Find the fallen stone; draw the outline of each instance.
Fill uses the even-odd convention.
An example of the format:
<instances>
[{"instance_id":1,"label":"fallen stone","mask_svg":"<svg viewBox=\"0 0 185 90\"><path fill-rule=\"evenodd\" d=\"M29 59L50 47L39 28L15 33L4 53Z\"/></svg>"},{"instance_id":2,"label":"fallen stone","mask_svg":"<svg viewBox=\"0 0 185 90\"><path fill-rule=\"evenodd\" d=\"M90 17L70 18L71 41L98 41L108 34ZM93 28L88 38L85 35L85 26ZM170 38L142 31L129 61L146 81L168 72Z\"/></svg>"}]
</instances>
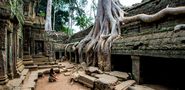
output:
<instances>
[{"instance_id":1,"label":"fallen stone","mask_svg":"<svg viewBox=\"0 0 185 90\"><path fill-rule=\"evenodd\" d=\"M127 90L127 88L135 83L135 80L129 80L127 81L121 82L121 83L115 86L115 90Z\"/></svg>"},{"instance_id":2,"label":"fallen stone","mask_svg":"<svg viewBox=\"0 0 185 90\"><path fill-rule=\"evenodd\" d=\"M65 66L66 69L70 69L74 68L74 65L73 64L69 64Z\"/></svg>"},{"instance_id":3,"label":"fallen stone","mask_svg":"<svg viewBox=\"0 0 185 90\"><path fill-rule=\"evenodd\" d=\"M154 89L146 86L140 85L136 85L128 87L128 90L156 90Z\"/></svg>"},{"instance_id":4,"label":"fallen stone","mask_svg":"<svg viewBox=\"0 0 185 90\"><path fill-rule=\"evenodd\" d=\"M21 73L21 75L26 76L28 74L29 70L30 69L24 69Z\"/></svg>"},{"instance_id":5,"label":"fallen stone","mask_svg":"<svg viewBox=\"0 0 185 90\"><path fill-rule=\"evenodd\" d=\"M67 72L67 69L61 69L60 72Z\"/></svg>"},{"instance_id":6,"label":"fallen stone","mask_svg":"<svg viewBox=\"0 0 185 90\"><path fill-rule=\"evenodd\" d=\"M62 64L59 64L58 67L60 68L64 68L66 67Z\"/></svg>"},{"instance_id":7,"label":"fallen stone","mask_svg":"<svg viewBox=\"0 0 185 90\"><path fill-rule=\"evenodd\" d=\"M86 74L91 75L92 73L96 73L101 74L104 72L102 71L96 67L89 67L85 70Z\"/></svg>"},{"instance_id":8,"label":"fallen stone","mask_svg":"<svg viewBox=\"0 0 185 90\"><path fill-rule=\"evenodd\" d=\"M95 90L112 90L116 84L118 80L118 78L117 77L104 74L96 74L98 75L94 75L98 78L95 82Z\"/></svg>"},{"instance_id":9,"label":"fallen stone","mask_svg":"<svg viewBox=\"0 0 185 90\"><path fill-rule=\"evenodd\" d=\"M64 73L64 76L70 76L71 74L71 72L68 72Z\"/></svg>"},{"instance_id":10,"label":"fallen stone","mask_svg":"<svg viewBox=\"0 0 185 90\"><path fill-rule=\"evenodd\" d=\"M124 72L117 71L113 71L109 73L109 75L114 76L120 78L124 80L127 80L129 76L128 73Z\"/></svg>"},{"instance_id":11,"label":"fallen stone","mask_svg":"<svg viewBox=\"0 0 185 90\"><path fill-rule=\"evenodd\" d=\"M73 69L72 67L71 69L67 69L67 72L71 72Z\"/></svg>"},{"instance_id":12,"label":"fallen stone","mask_svg":"<svg viewBox=\"0 0 185 90\"><path fill-rule=\"evenodd\" d=\"M161 85L151 84L143 84L143 86L153 88L151 89L160 90L171 90L171 88Z\"/></svg>"},{"instance_id":13,"label":"fallen stone","mask_svg":"<svg viewBox=\"0 0 185 90\"><path fill-rule=\"evenodd\" d=\"M82 70L85 70L87 66L85 62L83 62L79 65L84 69Z\"/></svg>"},{"instance_id":14,"label":"fallen stone","mask_svg":"<svg viewBox=\"0 0 185 90\"><path fill-rule=\"evenodd\" d=\"M79 75L79 73L78 72L74 72L71 76L71 79L75 81L78 81Z\"/></svg>"},{"instance_id":15,"label":"fallen stone","mask_svg":"<svg viewBox=\"0 0 185 90\"><path fill-rule=\"evenodd\" d=\"M94 83L96 79L96 78L90 76L83 73L79 73L78 80L81 84L82 83L88 87L93 88L94 87Z\"/></svg>"}]
</instances>

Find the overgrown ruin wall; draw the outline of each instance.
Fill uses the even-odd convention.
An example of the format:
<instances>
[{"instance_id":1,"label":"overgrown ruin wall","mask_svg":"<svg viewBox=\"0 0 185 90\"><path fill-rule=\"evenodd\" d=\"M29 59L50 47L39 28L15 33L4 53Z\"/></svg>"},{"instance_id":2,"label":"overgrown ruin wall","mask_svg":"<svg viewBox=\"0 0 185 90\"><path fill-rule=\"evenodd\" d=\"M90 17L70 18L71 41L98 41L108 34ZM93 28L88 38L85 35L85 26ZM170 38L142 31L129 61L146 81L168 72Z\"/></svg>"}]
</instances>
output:
<instances>
[{"instance_id":1,"label":"overgrown ruin wall","mask_svg":"<svg viewBox=\"0 0 185 90\"><path fill-rule=\"evenodd\" d=\"M150 23L146 23L139 21L133 22L122 26L122 30L121 30L123 38L117 40L113 43L112 50L112 54L113 54L135 55L154 56L159 57L178 58L185 58L184 55L185 54L184 49L185 32L184 30L174 31L174 27L177 25L185 23L185 16L183 15L172 16L168 15L160 20ZM139 5L139 4L132 8L126 11L130 14L126 15L129 16L140 14L140 13L153 14L161 10L162 9L166 8L167 4L170 7L175 7L184 5L185 1L175 0L155 0L153 1L149 1Z\"/></svg>"},{"instance_id":2,"label":"overgrown ruin wall","mask_svg":"<svg viewBox=\"0 0 185 90\"><path fill-rule=\"evenodd\" d=\"M133 55L138 55L162 57L185 58L184 55L184 40L185 32L182 30L178 31L174 31L174 28L176 25L185 23L185 17L184 15L180 15L174 16L168 15L166 16L160 20L154 22L148 23L146 23L139 21L134 22L123 25L122 24L121 31L121 36L124 38L121 38L113 42L112 49L112 54ZM127 16L125 17L132 16L143 13L151 15L152 14L156 13L163 9L167 7L176 7L185 5L185 1L183 0L146 0L142 2L142 3L134 5L133 7L125 10L128 14L124 15ZM70 38L69 42L74 42L79 41L87 35L90 30L91 29L88 29L77 33Z\"/></svg>"}]
</instances>

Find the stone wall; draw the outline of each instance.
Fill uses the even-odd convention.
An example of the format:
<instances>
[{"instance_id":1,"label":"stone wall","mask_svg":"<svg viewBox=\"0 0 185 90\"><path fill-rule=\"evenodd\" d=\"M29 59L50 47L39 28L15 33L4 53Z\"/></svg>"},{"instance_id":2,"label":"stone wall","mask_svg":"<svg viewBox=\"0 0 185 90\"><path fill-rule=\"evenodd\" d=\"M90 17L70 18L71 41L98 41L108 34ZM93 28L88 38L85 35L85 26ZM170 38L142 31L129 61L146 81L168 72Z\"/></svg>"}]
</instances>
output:
<instances>
[{"instance_id":1,"label":"stone wall","mask_svg":"<svg viewBox=\"0 0 185 90\"><path fill-rule=\"evenodd\" d=\"M184 44L185 38L185 31L183 30L177 32L173 31L169 31L160 33L158 33L143 35L135 36L124 38L119 39L114 42L112 48L112 54L116 54L131 55L151 56L158 57L175 58L185 58L184 54L185 54L185 48Z\"/></svg>"},{"instance_id":2,"label":"stone wall","mask_svg":"<svg viewBox=\"0 0 185 90\"><path fill-rule=\"evenodd\" d=\"M181 58L185 58L183 55L185 53L184 50L184 37L185 35L183 30L177 31L179 32L174 31L174 28L176 25L185 23L185 16L183 15L178 15L174 16L170 15L166 16L160 20L153 22L149 23L145 23L140 21L137 21L123 25L121 27L121 36L124 38L119 39L114 42L113 43L112 50L112 54L134 55L142 55L149 56L164 57ZM131 16L143 13L146 14L154 14L167 7L176 7L185 5L185 1L183 0L143 0L143 2L139 4L133 6L133 7L125 10L129 13L125 16ZM89 29L79 32L72 36L69 40L69 42L74 42L79 41L85 37L90 31L90 29Z\"/></svg>"},{"instance_id":3,"label":"stone wall","mask_svg":"<svg viewBox=\"0 0 185 90\"><path fill-rule=\"evenodd\" d=\"M7 50L6 48L8 47L6 47L7 45L6 41L7 42L6 38L7 38L6 32L7 34L6 21L4 20L0 20L0 25L1 26L0 33L0 42L1 40L0 47L0 84L3 84L7 82L7 66L6 68L7 62L6 64L7 60L7 54L6 56L7 52L6 54Z\"/></svg>"},{"instance_id":4,"label":"stone wall","mask_svg":"<svg viewBox=\"0 0 185 90\"><path fill-rule=\"evenodd\" d=\"M86 29L77 33L73 35L69 38L68 43L75 42L77 42L81 40L87 35L88 35L88 34L92 28L94 26L91 26Z\"/></svg>"},{"instance_id":5,"label":"stone wall","mask_svg":"<svg viewBox=\"0 0 185 90\"><path fill-rule=\"evenodd\" d=\"M183 15L171 16L173 15L170 15L166 16L160 20L153 22L149 23L145 23L140 21L133 22L122 26L121 30L122 36L122 38L117 40L113 43L112 50L112 54L134 55L153 56L158 57L177 58L185 58L183 54L185 53L184 50L184 38L185 34L183 30L177 31L179 32L174 31L174 27L177 25L185 23L185 16ZM185 1L181 0L152 0L141 3L141 4L127 10L128 14L128 16L140 14L140 13L153 14L159 11L164 8L168 5L171 7L181 6L184 5Z\"/></svg>"},{"instance_id":6,"label":"stone wall","mask_svg":"<svg viewBox=\"0 0 185 90\"><path fill-rule=\"evenodd\" d=\"M173 30L173 27L178 24L184 23L185 19L184 15L173 16L167 15L169 16L166 16L162 19L161 20L150 23L146 23L139 21L134 22L127 24L123 26L122 27L122 36L129 35L129 36L133 34L146 34L151 33L164 31L168 31ZM165 8L168 6L171 7L176 7L185 5L185 1L183 0L149 0L144 1L144 2L132 7L132 8L125 10L129 13L125 16L131 16L144 13L144 14L148 14L150 15L156 13Z\"/></svg>"},{"instance_id":7,"label":"stone wall","mask_svg":"<svg viewBox=\"0 0 185 90\"><path fill-rule=\"evenodd\" d=\"M134 6L133 7L126 10L125 10L128 14L125 16L131 16L143 13L146 14L153 14L167 7L167 6L170 7L174 7L183 6L185 5L185 1L183 0L144 0L143 2Z\"/></svg>"}]
</instances>

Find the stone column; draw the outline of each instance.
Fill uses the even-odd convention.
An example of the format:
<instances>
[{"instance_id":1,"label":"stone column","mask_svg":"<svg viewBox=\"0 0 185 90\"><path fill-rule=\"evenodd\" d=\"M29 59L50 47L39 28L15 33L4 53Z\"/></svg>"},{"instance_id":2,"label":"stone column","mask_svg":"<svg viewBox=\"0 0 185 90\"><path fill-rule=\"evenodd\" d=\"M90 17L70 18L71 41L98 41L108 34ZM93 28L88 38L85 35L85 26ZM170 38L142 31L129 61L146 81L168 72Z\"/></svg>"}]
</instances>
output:
<instances>
[{"instance_id":1,"label":"stone column","mask_svg":"<svg viewBox=\"0 0 185 90\"><path fill-rule=\"evenodd\" d=\"M7 55L8 59L7 57L7 62L8 68L7 66L8 74L7 72L9 79L13 79L14 75L13 77L13 54L12 50L13 52L12 45L12 41L13 43L12 39L13 39L12 35L13 35L11 31L8 31L7 34L7 51L8 49L7 53L8 51Z\"/></svg>"},{"instance_id":2,"label":"stone column","mask_svg":"<svg viewBox=\"0 0 185 90\"><path fill-rule=\"evenodd\" d=\"M77 64L78 62L78 58L77 54L78 56L78 52L79 51L75 50L74 51L75 57L74 55L75 59L75 63Z\"/></svg>"},{"instance_id":3,"label":"stone column","mask_svg":"<svg viewBox=\"0 0 185 90\"><path fill-rule=\"evenodd\" d=\"M131 56L132 62L132 73L134 77L134 78L138 84L140 81L140 56Z\"/></svg>"},{"instance_id":4,"label":"stone column","mask_svg":"<svg viewBox=\"0 0 185 90\"><path fill-rule=\"evenodd\" d=\"M7 50L6 52L7 45L6 47L7 39L6 41L7 37L7 31L6 27L5 22L0 20L0 28L1 26L0 31L0 84L6 84L8 80L7 73L7 62L6 64L7 60L7 52L6 54Z\"/></svg>"}]
</instances>

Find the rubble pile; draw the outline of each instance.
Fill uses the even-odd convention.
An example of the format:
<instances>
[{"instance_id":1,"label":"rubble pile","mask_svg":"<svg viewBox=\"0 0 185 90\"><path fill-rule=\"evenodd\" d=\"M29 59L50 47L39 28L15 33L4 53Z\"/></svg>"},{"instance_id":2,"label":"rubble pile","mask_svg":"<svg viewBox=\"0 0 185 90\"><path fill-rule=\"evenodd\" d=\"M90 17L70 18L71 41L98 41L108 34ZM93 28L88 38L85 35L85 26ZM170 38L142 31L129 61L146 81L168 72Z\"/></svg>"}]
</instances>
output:
<instances>
[{"instance_id":1,"label":"rubble pile","mask_svg":"<svg viewBox=\"0 0 185 90\"><path fill-rule=\"evenodd\" d=\"M137 85L135 80L132 80L129 74L125 72L115 71L108 72L104 72L96 67L90 66L91 67L86 67L86 64L84 63L76 65L68 63L63 63L59 66L60 68L60 72L64 74L64 76L70 76L71 78L71 84L75 83L73 82L78 82L94 90L156 90L151 88L150 88L146 86L138 85Z\"/></svg>"}]
</instances>

